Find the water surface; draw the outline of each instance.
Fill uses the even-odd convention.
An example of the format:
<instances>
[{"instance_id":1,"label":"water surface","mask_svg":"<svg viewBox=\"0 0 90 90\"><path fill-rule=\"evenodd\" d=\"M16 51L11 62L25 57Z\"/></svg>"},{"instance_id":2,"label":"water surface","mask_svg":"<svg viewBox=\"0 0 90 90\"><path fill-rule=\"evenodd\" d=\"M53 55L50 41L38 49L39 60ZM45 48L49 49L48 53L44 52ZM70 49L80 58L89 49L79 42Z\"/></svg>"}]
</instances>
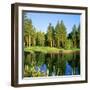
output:
<instances>
[{"instance_id":1,"label":"water surface","mask_svg":"<svg viewBox=\"0 0 90 90\"><path fill-rule=\"evenodd\" d=\"M66 53L47 53L47 54L39 52L32 53L28 52L24 52L24 77L35 77L50 76L56 76L71 75L80 75L80 55L79 50L78 52Z\"/></svg>"}]
</instances>

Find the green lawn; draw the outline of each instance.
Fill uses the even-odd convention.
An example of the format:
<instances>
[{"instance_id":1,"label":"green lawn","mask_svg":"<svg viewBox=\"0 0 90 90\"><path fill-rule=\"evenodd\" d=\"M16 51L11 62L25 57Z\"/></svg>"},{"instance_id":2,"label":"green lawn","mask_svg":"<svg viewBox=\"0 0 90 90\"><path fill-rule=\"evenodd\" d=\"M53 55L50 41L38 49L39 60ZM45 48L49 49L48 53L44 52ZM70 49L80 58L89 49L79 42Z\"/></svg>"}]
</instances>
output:
<instances>
[{"instance_id":1,"label":"green lawn","mask_svg":"<svg viewBox=\"0 0 90 90\"><path fill-rule=\"evenodd\" d=\"M32 53L36 52L49 53L59 53L60 51L63 52L68 52L77 51L81 50L77 48L69 49L70 50L61 49L53 47L47 47L35 46L31 47L33 46L24 48L25 53L26 52L31 52Z\"/></svg>"}]
</instances>

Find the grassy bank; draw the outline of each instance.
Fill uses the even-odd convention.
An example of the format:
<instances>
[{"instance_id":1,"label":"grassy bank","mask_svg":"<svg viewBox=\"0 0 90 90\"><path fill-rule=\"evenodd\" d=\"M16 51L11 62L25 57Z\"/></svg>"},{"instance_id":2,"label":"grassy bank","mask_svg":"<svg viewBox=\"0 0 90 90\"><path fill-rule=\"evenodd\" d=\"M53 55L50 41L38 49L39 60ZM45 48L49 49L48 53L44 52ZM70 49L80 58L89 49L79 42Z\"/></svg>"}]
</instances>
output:
<instances>
[{"instance_id":1,"label":"grassy bank","mask_svg":"<svg viewBox=\"0 0 90 90\"><path fill-rule=\"evenodd\" d=\"M26 52L31 52L32 53L36 52L49 53L60 53L61 52L68 53L76 51L79 51L81 49L76 48L65 50L66 49L61 49L53 47L46 47L34 46L35 47L30 47L24 48L25 53Z\"/></svg>"}]
</instances>

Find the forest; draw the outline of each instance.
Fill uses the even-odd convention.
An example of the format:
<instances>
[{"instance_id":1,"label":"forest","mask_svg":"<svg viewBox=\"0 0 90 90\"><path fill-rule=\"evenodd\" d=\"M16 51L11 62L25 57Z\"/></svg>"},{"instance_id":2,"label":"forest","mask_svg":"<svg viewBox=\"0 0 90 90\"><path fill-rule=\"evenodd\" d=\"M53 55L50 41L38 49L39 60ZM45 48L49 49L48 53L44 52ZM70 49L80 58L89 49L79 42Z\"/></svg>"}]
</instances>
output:
<instances>
[{"instance_id":1,"label":"forest","mask_svg":"<svg viewBox=\"0 0 90 90\"><path fill-rule=\"evenodd\" d=\"M48 47L52 48L67 49L65 50L70 49L68 50L75 49L79 49L80 47L80 24L77 26L74 24L72 28L72 31L69 33L67 33L67 28L64 23L63 20L59 21L59 20L55 23L57 23L56 26L53 26L51 22L48 24L47 31L45 32L42 31L44 30L38 31L33 24L33 21L30 19L26 17L28 16L24 15L24 20L23 25L24 23L23 27L24 25L24 46L25 48L29 47L33 47L37 46L42 47ZM41 22L44 23L44 21Z\"/></svg>"}]
</instances>

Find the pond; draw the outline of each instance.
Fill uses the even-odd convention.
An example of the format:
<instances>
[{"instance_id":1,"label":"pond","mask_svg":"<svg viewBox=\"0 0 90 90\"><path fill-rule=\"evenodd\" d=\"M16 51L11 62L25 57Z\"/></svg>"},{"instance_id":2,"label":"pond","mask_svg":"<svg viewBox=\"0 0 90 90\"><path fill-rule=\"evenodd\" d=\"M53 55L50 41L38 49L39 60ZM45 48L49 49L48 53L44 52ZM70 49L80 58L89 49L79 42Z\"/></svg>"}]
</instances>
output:
<instances>
[{"instance_id":1,"label":"pond","mask_svg":"<svg viewBox=\"0 0 90 90\"><path fill-rule=\"evenodd\" d=\"M49 53L45 54L47 53L36 52L32 53L28 52L24 52L24 77L36 77L55 76L71 75L80 75L80 52L78 51L79 52L65 53L62 52L58 53Z\"/></svg>"}]
</instances>

